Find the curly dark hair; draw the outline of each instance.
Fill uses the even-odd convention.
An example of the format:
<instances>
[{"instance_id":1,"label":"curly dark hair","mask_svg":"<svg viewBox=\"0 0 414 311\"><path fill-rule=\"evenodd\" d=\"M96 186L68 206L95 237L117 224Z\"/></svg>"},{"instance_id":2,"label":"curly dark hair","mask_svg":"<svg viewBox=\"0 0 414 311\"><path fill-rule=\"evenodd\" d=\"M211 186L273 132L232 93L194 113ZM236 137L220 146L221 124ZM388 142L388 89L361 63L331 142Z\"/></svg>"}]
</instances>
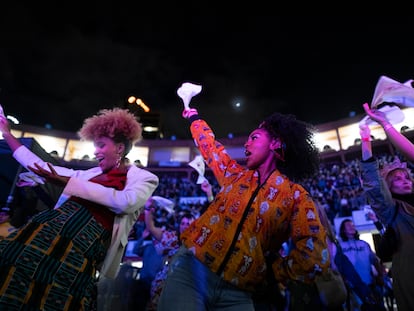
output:
<instances>
[{"instance_id":1,"label":"curly dark hair","mask_svg":"<svg viewBox=\"0 0 414 311\"><path fill-rule=\"evenodd\" d=\"M319 151L314 142L314 134L316 130L314 126L303 121L298 120L295 115L289 114L274 113L262 121L259 127L264 129L274 138L280 138L282 141L282 146L284 157L284 161L278 161L278 169L284 174L295 181L299 181L305 178L312 177L319 171L320 159Z\"/></svg>"}]
</instances>

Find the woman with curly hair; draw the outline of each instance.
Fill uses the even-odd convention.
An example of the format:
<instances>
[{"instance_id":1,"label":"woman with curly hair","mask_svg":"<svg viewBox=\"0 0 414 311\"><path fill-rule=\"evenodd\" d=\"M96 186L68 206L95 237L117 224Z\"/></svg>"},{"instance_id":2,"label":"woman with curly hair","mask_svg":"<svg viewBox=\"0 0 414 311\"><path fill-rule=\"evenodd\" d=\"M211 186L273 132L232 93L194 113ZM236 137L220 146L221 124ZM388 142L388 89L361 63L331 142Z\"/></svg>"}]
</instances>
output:
<instances>
[{"instance_id":1,"label":"woman with curly hair","mask_svg":"<svg viewBox=\"0 0 414 311\"><path fill-rule=\"evenodd\" d=\"M191 223L189 227L181 234L182 246L173 258L165 285L160 298L158 310L224 310L250 311L254 310L253 293L266 283L268 274L273 274L276 281L285 284L289 280L312 283L315 276L329 266L330 262L326 241L326 232L320 221L315 204L308 192L295 181L312 175L317 172L319 161L318 151L312 140L312 127L308 124L299 121L293 116L276 113L265 119L249 136L245 144L246 168L231 158L221 143L217 141L210 126L199 117L197 109L189 108L182 95L185 107L183 117L189 120L191 133L200 152L221 187L220 191L202 215ZM294 246L285 258L278 255L283 243L290 241Z\"/></svg>"},{"instance_id":2,"label":"woman with curly hair","mask_svg":"<svg viewBox=\"0 0 414 311\"><path fill-rule=\"evenodd\" d=\"M20 143L12 134L6 118L0 114L0 130L13 153L13 157L24 167L37 175L40 183L49 182L63 187L63 191L54 208L37 214L25 225L0 242L0 310L92 310L95 306L96 277L98 270L101 277L116 278L127 242L128 234L148 199L158 185L158 178L153 174L134 165L127 165L125 158L135 143L141 139L142 130L141 125L131 113L119 108L101 110L95 115L86 119L78 133L82 140L93 141L98 166L85 170L75 170L46 163Z\"/></svg>"}]
</instances>

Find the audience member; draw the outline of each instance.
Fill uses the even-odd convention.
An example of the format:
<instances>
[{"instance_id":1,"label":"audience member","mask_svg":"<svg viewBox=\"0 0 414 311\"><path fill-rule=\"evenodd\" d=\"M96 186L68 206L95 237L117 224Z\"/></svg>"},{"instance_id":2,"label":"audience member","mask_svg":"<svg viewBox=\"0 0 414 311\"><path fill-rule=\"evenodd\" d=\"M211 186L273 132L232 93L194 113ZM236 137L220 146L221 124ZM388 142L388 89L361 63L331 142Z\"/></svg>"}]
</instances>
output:
<instances>
[{"instance_id":1,"label":"audience member","mask_svg":"<svg viewBox=\"0 0 414 311\"><path fill-rule=\"evenodd\" d=\"M163 256L158 253L153 242L154 238L145 223L145 214L143 210L133 227L130 233L130 238L136 241L133 251L133 253L140 257L142 261L142 266L139 272L139 279L141 287L141 291L139 294L143 303L143 310L150 299L151 284L157 274L163 268ZM157 212L157 216L156 226L166 226L166 220ZM161 211L161 208L156 209Z\"/></svg>"},{"instance_id":2,"label":"audience member","mask_svg":"<svg viewBox=\"0 0 414 311\"><path fill-rule=\"evenodd\" d=\"M377 287L376 279L379 273L382 273L382 265L379 259L372 250L370 246L366 241L359 239L359 232L355 229L354 222L350 219L345 219L340 223L339 234L341 239L340 244L343 252L349 259L362 280L370 289L375 299L375 302L380 310L384 309L383 302L383 294ZM352 305L359 309L366 301L360 299L357 295L353 295Z\"/></svg>"},{"instance_id":3,"label":"audience member","mask_svg":"<svg viewBox=\"0 0 414 311\"><path fill-rule=\"evenodd\" d=\"M96 276L98 271L102 277L115 278L118 273L128 234L137 218L140 210L158 185L158 178L154 174L134 166L126 166L123 160L133 146L141 137L142 130L134 115L126 110L115 108L111 110L101 110L98 114L86 119L78 134L83 139L93 141L98 166L87 170L74 170L44 162L13 136L6 118L0 115L0 129L6 142L13 152L13 156L21 165L35 174L39 183L52 183L65 187L54 209L49 209L34 216L28 223L0 241L0 278L2 282L0 289L0 309L73 310L88 310L96 307Z\"/></svg>"},{"instance_id":4,"label":"audience member","mask_svg":"<svg viewBox=\"0 0 414 311\"><path fill-rule=\"evenodd\" d=\"M374 211L381 222L385 225L392 225L396 232L398 238L395 247L395 251L392 257L392 271L393 289L398 309L403 311L414 310L414 288L411 283L414 278L414 270L411 259L414 253L414 207L413 184L411 171L407 167L407 163L402 162L397 157L394 162L386 164L380 169L379 160L373 156L372 147L370 140L370 129L367 125L362 125L360 130L362 159L360 163L361 169L361 174L364 190L370 202L371 207ZM369 116L374 120L382 124L387 135L390 140L409 160L413 160L414 149L392 126L380 111L370 110L365 103L364 108Z\"/></svg>"},{"instance_id":5,"label":"audience member","mask_svg":"<svg viewBox=\"0 0 414 311\"><path fill-rule=\"evenodd\" d=\"M145 305L147 304L150 298L151 289L151 285L157 274L163 267L163 256L158 253L153 242L153 237L147 225L142 232L142 236L138 240L137 245L138 247L133 251L142 258L142 262L143 266L140 270L140 280L143 285L143 291L141 294L145 299Z\"/></svg>"},{"instance_id":6,"label":"audience member","mask_svg":"<svg viewBox=\"0 0 414 311\"><path fill-rule=\"evenodd\" d=\"M147 308L148 311L156 311L160 295L164 286L165 280L167 276L169 265L172 258L178 250L181 244L180 240L180 236L183 231L188 228L191 223L194 219L194 216L190 213L184 213L180 218L178 222L178 230L169 230L164 227L156 227L154 220L154 213L157 208L157 206L154 201L150 198L145 205L145 223L147 228L155 240L155 247L159 255L163 256L163 267L156 275L151 285L151 290L150 301Z\"/></svg>"},{"instance_id":7,"label":"audience member","mask_svg":"<svg viewBox=\"0 0 414 311\"><path fill-rule=\"evenodd\" d=\"M221 190L201 216L195 220L181 236L183 244L170 265L168 276L158 304L158 310L253 310L254 306L252 295L258 285L266 281L267 270L272 268L276 281L284 283L288 281L313 282L315 275L329 266L329 256L326 243L326 232L320 221L314 202L308 192L299 184L293 182L316 173L319 166L319 156L318 151L312 140L313 133L311 126L298 120L293 115L274 114L266 119L250 134L245 146L246 168L239 164L229 156L223 145L216 141L212 131L205 121L201 120L196 109L184 109L183 116L191 122L191 132L201 154L220 185ZM295 246L285 258L278 256L269 266L266 262L265 256L269 252L278 253L284 243L290 239Z\"/></svg>"}]
</instances>

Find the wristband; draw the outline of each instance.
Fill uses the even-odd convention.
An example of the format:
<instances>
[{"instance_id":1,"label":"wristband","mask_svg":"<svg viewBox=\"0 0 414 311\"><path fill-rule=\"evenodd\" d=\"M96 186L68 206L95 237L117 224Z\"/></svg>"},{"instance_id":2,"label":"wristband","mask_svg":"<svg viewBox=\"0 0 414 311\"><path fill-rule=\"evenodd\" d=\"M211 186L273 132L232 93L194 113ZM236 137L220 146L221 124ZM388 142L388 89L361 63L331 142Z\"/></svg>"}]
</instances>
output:
<instances>
[{"instance_id":1,"label":"wristband","mask_svg":"<svg viewBox=\"0 0 414 311\"><path fill-rule=\"evenodd\" d=\"M369 142L371 140L370 137L362 137L361 140L365 142Z\"/></svg>"},{"instance_id":2,"label":"wristband","mask_svg":"<svg viewBox=\"0 0 414 311\"><path fill-rule=\"evenodd\" d=\"M393 125L389 123L385 124L383 127L384 131L387 131L391 128L393 128Z\"/></svg>"}]
</instances>

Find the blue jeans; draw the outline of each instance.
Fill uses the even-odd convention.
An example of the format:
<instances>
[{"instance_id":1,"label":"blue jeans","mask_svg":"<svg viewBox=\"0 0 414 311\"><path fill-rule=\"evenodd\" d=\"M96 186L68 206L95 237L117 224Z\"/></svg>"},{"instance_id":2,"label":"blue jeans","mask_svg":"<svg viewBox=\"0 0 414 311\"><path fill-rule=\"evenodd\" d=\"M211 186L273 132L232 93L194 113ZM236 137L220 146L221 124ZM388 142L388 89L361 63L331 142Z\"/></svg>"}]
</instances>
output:
<instances>
[{"instance_id":1,"label":"blue jeans","mask_svg":"<svg viewBox=\"0 0 414 311\"><path fill-rule=\"evenodd\" d=\"M251 293L241 290L229 283L225 281L214 273L206 266L194 257L192 253L182 246L175 256L170 264L167 279L158 304L158 311L169 311L173 310L186 311L227 310L225 311L254 311L254 305L251 297Z\"/></svg>"}]
</instances>

